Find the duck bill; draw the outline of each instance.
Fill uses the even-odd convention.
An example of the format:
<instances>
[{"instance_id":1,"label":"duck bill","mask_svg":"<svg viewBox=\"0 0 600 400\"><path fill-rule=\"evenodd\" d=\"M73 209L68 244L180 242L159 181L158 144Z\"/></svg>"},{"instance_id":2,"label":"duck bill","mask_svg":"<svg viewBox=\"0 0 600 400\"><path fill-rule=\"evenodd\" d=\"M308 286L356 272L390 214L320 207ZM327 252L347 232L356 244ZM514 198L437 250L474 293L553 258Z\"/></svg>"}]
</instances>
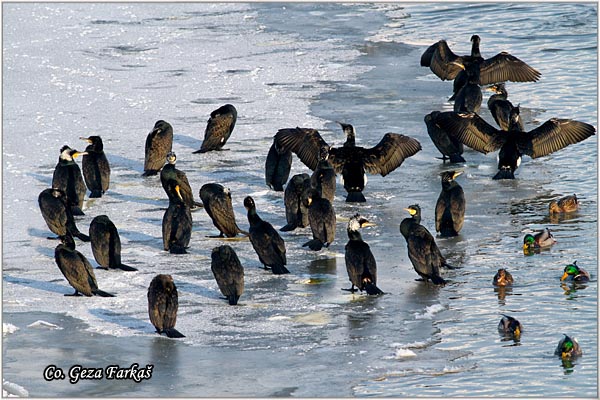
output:
<instances>
[{"instance_id":1,"label":"duck bill","mask_svg":"<svg viewBox=\"0 0 600 400\"><path fill-rule=\"evenodd\" d=\"M568 273L564 272L564 273L561 278L560 280L563 281L567 279L568 277Z\"/></svg>"}]
</instances>

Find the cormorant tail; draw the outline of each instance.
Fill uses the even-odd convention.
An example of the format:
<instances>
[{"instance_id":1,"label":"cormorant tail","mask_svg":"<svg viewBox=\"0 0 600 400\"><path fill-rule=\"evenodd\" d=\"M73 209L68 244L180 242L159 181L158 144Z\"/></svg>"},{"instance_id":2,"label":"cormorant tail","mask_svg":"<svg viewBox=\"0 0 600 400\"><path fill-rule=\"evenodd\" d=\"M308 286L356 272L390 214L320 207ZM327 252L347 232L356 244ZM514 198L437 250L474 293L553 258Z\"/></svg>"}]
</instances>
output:
<instances>
[{"instance_id":1,"label":"cormorant tail","mask_svg":"<svg viewBox=\"0 0 600 400\"><path fill-rule=\"evenodd\" d=\"M249 236L249 232L242 230L238 228L240 234L241 233L242 235Z\"/></svg>"},{"instance_id":2,"label":"cormorant tail","mask_svg":"<svg viewBox=\"0 0 600 400\"><path fill-rule=\"evenodd\" d=\"M278 191L279 192L284 191L284 189L281 183L276 183L278 184L274 184L272 188L274 191Z\"/></svg>"},{"instance_id":3,"label":"cormorant tail","mask_svg":"<svg viewBox=\"0 0 600 400\"><path fill-rule=\"evenodd\" d=\"M91 292L95 295L97 295L103 297L116 297L115 295L105 292L99 289L96 289Z\"/></svg>"},{"instance_id":4,"label":"cormorant tail","mask_svg":"<svg viewBox=\"0 0 600 400\"><path fill-rule=\"evenodd\" d=\"M121 264L116 267L124 271L138 271L138 269L124 264Z\"/></svg>"},{"instance_id":5,"label":"cormorant tail","mask_svg":"<svg viewBox=\"0 0 600 400\"><path fill-rule=\"evenodd\" d=\"M187 252L184 246L182 246L175 244L171 244L170 249L171 250L169 250L171 254L187 254Z\"/></svg>"},{"instance_id":6,"label":"cormorant tail","mask_svg":"<svg viewBox=\"0 0 600 400\"><path fill-rule=\"evenodd\" d=\"M191 210L195 210L199 208L204 208L204 204L200 202L196 201L194 201L193 204L193 208L191 208Z\"/></svg>"},{"instance_id":7,"label":"cormorant tail","mask_svg":"<svg viewBox=\"0 0 600 400\"><path fill-rule=\"evenodd\" d=\"M322 249L323 247L323 243L318 239L313 239L303 244L303 247L307 247L308 246L311 250L318 251Z\"/></svg>"},{"instance_id":8,"label":"cormorant tail","mask_svg":"<svg viewBox=\"0 0 600 400\"><path fill-rule=\"evenodd\" d=\"M446 283L446 281L442 278L438 276L434 276L430 278L432 279L431 280L434 284L439 285L445 285Z\"/></svg>"},{"instance_id":9,"label":"cormorant tail","mask_svg":"<svg viewBox=\"0 0 600 400\"><path fill-rule=\"evenodd\" d=\"M288 223L288 224L281 228L280 227L280 231L285 231L283 232L291 231L295 230L297 228L297 224L293 223Z\"/></svg>"},{"instance_id":10,"label":"cormorant tail","mask_svg":"<svg viewBox=\"0 0 600 400\"><path fill-rule=\"evenodd\" d=\"M492 179L496 180L505 179L515 179L514 173L508 169L502 169L501 171L500 169Z\"/></svg>"},{"instance_id":11,"label":"cormorant tail","mask_svg":"<svg viewBox=\"0 0 600 400\"><path fill-rule=\"evenodd\" d=\"M102 197L102 192L99 190L94 190L90 192L89 198L98 198Z\"/></svg>"},{"instance_id":12,"label":"cormorant tail","mask_svg":"<svg viewBox=\"0 0 600 400\"><path fill-rule=\"evenodd\" d=\"M378 295L385 294L384 292L379 289L376 285L369 281L370 282L365 282L364 288L368 295Z\"/></svg>"},{"instance_id":13,"label":"cormorant tail","mask_svg":"<svg viewBox=\"0 0 600 400\"><path fill-rule=\"evenodd\" d=\"M71 211L73 216L84 216L85 214L81 209L80 207L76 206L71 206Z\"/></svg>"},{"instance_id":14,"label":"cormorant tail","mask_svg":"<svg viewBox=\"0 0 600 400\"><path fill-rule=\"evenodd\" d=\"M449 159L450 163L463 163L467 161L459 154L453 154L449 156Z\"/></svg>"},{"instance_id":15,"label":"cormorant tail","mask_svg":"<svg viewBox=\"0 0 600 400\"><path fill-rule=\"evenodd\" d=\"M167 329L163 329L163 333L165 333L167 337L172 338L184 338L185 336L174 328L169 328Z\"/></svg>"},{"instance_id":16,"label":"cormorant tail","mask_svg":"<svg viewBox=\"0 0 600 400\"><path fill-rule=\"evenodd\" d=\"M145 177L149 176L153 176L158 174L158 170L146 170L148 171L143 171L145 172L141 175Z\"/></svg>"},{"instance_id":17,"label":"cormorant tail","mask_svg":"<svg viewBox=\"0 0 600 400\"><path fill-rule=\"evenodd\" d=\"M357 191L355 192L348 192L346 199L346 202L366 202L366 200L362 192Z\"/></svg>"},{"instance_id":18,"label":"cormorant tail","mask_svg":"<svg viewBox=\"0 0 600 400\"><path fill-rule=\"evenodd\" d=\"M274 265L271 267L272 269L273 274L285 274L290 273L288 269L285 266L281 265Z\"/></svg>"},{"instance_id":19,"label":"cormorant tail","mask_svg":"<svg viewBox=\"0 0 600 400\"><path fill-rule=\"evenodd\" d=\"M204 153L210 151L207 149L202 149L201 147L201 149L194 151L193 154Z\"/></svg>"},{"instance_id":20,"label":"cormorant tail","mask_svg":"<svg viewBox=\"0 0 600 400\"><path fill-rule=\"evenodd\" d=\"M448 269L460 269L463 267L452 266L454 265L448 264L448 263L444 261L443 263L442 261L442 267L444 267Z\"/></svg>"},{"instance_id":21,"label":"cormorant tail","mask_svg":"<svg viewBox=\"0 0 600 400\"><path fill-rule=\"evenodd\" d=\"M236 295L231 295L227 296L229 303L229 305L237 305L238 301L240 296Z\"/></svg>"}]
</instances>

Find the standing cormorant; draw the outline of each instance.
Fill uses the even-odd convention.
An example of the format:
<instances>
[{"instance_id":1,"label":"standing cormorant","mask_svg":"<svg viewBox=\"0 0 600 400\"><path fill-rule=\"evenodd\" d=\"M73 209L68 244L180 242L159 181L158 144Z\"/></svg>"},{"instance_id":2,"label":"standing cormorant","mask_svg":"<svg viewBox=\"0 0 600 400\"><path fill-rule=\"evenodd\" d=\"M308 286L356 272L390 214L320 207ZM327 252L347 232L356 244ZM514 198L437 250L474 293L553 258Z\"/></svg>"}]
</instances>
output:
<instances>
[{"instance_id":1,"label":"standing cormorant","mask_svg":"<svg viewBox=\"0 0 600 400\"><path fill-rule=\"evenodd\" d=\"M178 306L178 292L171 275L157 274L152 280L149 286L147 294L148 302L148 311L150 320L159 335L163 333L170 338L183 338L185 336L175 329Z\"/></svg>"},{"instance_id":2,"label":"standing cormorant","mask_svg":"<svg viewBox=\"0 0 600 400\"><path fill-rule=\"evenodd\" d=\"M174 254L187 254L186 250L191 239L192 227L192 218L189 206L185 203L181 194L179 184L172 180L167 181L167 193L171 193L169 196L169 205L163 217L162 224L162 233L164 250Z\"/></svg>"},{"instance_id":3,"label":"standing cormorant","mask_svg":"<svg viewBox=\"0 0 600 400\"><path fill-rule=\"evenodd\" d=\"M82 208L84 199L86 192L86 186L80 168L75 161L78 156L88 154L85 152L80 152L65 145L60 150L59 160L56 166L53 174L52 185L53 188L60 189L66 194L67 202L71 209L72 215L77 216L84 215Z\"/></svg>"},{"instance_id":4,"label":"standing cormorant","mask_svg":"<svg viewBox=\"0 0 600 400\"><path fill-rule=\"evenodd\" d=\"M91 247L95 259L102 269L106 269L117 268L126 271L137 271L137 269L121 263L121 244L119 234L117 228L107 215L98 215L91 221L89 229L89 236L91 240Z\"/></svg>"},{"instance_id":5,"label":"standing cormorant","mask_svg":"<svg viewBox=\"0 0 600 400\"><path fill-rule=\"evenodd\" d=\"M511 112L515 107L507 98L508 94L505 88L505 83L499 83L486 88L494 93L494 94L489 97L487 104L489 110L498 126L499 126L501 130L508 131L510 127L511 116ZM521 117L516 122L519 131L525 131Z\"/></svg>"},{"instance_id":6,"label":"standing cormorant","mask_svg":"<svg viewBox=\"0 0 600 400\"><path fill-rule=\"evenodd\" d=\"M319 153L319 160L316 168L311 176L311 186L320 191L322 197L328 200L333 204L336 187L336 173L329 159L329 146L322 146Z\"/></svg>"},{"instance_id":7,"label":"standing cormorant","mask_svg":"<svg viewBox=\"0 0 600 400\"><path fill-rule=\"evenodd\" d=\"M283 150L276 145L278 144L274 141L269 150L265 163L265 180L267 185L274 191L284 191L283 185L285 185L289 177L292 163L292 152L288 150Z\"/></svg>"},{"instance_id":8,"label":"standing cormorant","mask_svg":"<svg viewBox=\"0 0 600 400\"><path fill-rule=\"evenodd\" d=\"M248 236L248 232L241 230L236 223L235 216L232 204L231 194L229 189L217 183L209 183L202 186L199 192L200 197L204 205L205 210L211 219L215 227L219 230L220 234L218 237L235 237L239 232Z\"/></svg>"},{"instance_id":9,"label":"standing cormorant","mask_svg":"<svg viewBox=\"0 0 600 400\"><path fill-rule=\"evenodd\" d=\"M303 202L308 209L308 213L313 239L303 244L303 247L308 246L311 250L318 251L324 247L328 247L333 241L335 237L336 225L336 217L334 209L328 199L321 197L320 193L317 189L311 188L305 192Z\"/></svg>"},{"instance_id":10,"label":"standing cormorant","mask_svg":"<svg viewBox=\"0 0 600 400\"><path fill-rule=\"evenodd\" d=\"M436 231L440 233L442 237L457 236L463 226L466 202L463 189L455 180L463 171L446 171L441 173L441 179L442 189L436 204L435 213Z\"/></svg>"},{"instance_id":11,"label":"standing cormorant","mask_svg":"<svg viewBox=\"0 0 600 400\"><path fill-rule=\"evenodd\" d=\"M424 226L420 224L421 218L421 210L419 206L415 204L405 209L412 217L406 218L400 223L400 231L405 238L407 243L408 255L415 270L422 278L421 280L427 281L429 279L435 284L445 285L446 281L440 277L440 268L445 267L451 269L457 268L448 264L438 248L432 235Z\"/></svg>"},{"instance_id":12,"label":"standing cormorant","mask_svg":"<svg viewBox=\"0 0 600 400\"><path fill-rule=\"evenodd\" d=\"M89 297L95 295L103 297L115 297L112 294L99 290L93 269L90 263L84 255L75 249L75 244L73 238L69 233L61 237L61 243L55 249L55 261L60 270L69 283L75 290L74 294L65 294L65 296L77 296L84 295Z\"/></svg>"},{"instance_id":13,"label":"standing cormorant","mask_svg":"<svg viewBox=\"0 0 600 400\"><path fill-rule=\"evenodd\" d=\"M424 117L424 121L427 127L427 131L433 143L442 155L442 160L444 161L448 160L452 163L467 162L462 156L464 149L463 143L453 136L449 135L444 129L440 128L436 120L441 113L440 111L433 111Z\"/></svg>"},{"instance_id":14,"label":"standing cormorant","mask_svg":"<svg viewBox=\"0 0 600 400\"><path fill-rule=\"evenodd\" d=\"M329 146L329 160L337 173L341 173L344 187L348 193L346 202L362 202L366 201L362 192L366 183L365 172L385 176L401 165L404 160L421 150L421 146L417 140L406 136L394 133L386 133L378 144L371 148L364 148L355 145L355 137L354 128L350 125L340 123L347 137L346 141L342 147L330 147L322 138L317 130L305 128L280 129L275 136L275 140L282 148L290 150L296 154L304 164L314 171L318 165L321 148L325 146Z\"/></svg>"},{"instance_id":15,"label":"standing cormorant","mask_svg":"<svg viewBox=\"0 0 600 400\"><path fill-rule=\"evenodd\" d=\"M233 248L227 245L222 245L213 249L211 255L211 269L221 292L227 299L230 305L237 305L238 301L244 290L244 270L238 257Z\"/></svg>"},{"instance_id":16,"label":"standing cormorant","mask_svg":"<svg viewBox=\"0 0 600 400\"><path fill-rule=\"evenodd\" d=\"M469 64L463 68L465 68L466 77L466 81L456 94L454 105L454 112L479 112L483 97L480 85L479 84L479 67L475 64Z\"/></svg>"},{"instance_id":17,"label":"standing cormorant","mask_svg":"<svg viewBox=\"0 0 600 400\"><path fill-rule=\"evenodd\" d=\"M571 144L578 143L595 134L596 129L591 125L583 122L567 119L552 118L540 126L528 132L520 131L518 125L519 117L519 110L516 106L511 112L510 126L508 131L496 129L475 113L465 113L443 112L437 117L437 122L440 127L469 147L484 154L498 150L498 172L493 179L514 179L514 172L519 166L522 154L526 154L533 158L542 157L557 151Z\"/></svg>"},{"instance_id":18,"label":"standing cormorant","mask_svg":"<svg viewBox=\"0 0 600 400\"><path fill-rule=\"evenodd\" d=\"M171 151L166 156L166 163L160 173L161 184L167 195L171 194L172 196L176 195L173 191L169 191L167 187L167 182L171 180L175 182L179 185L181 197L182 197L185 204L192 210L203 207L203 204L195 201L192 190L185 172L178 169L175 166L177 158L175 153Z\"/></svg>"},{"instance_id":19,"label":"standing cormorant","mask_svg":"<svg viewBox=\"0 0 600 400\"><path fill-rule=\"evenodd\" d=\"M347 228L347 232L349 240L345 247L345 260L347 272L352 285L349 289L342 289L354 293L356 290L365 291L370 295L374 295L385 294L376 286L377 280L377 268L376 261L367 243L363 241L359 229L368 226L374 226L374 224L357 214L350 219Z\"/></svg>"},{"instance_id":20,"label":"standing cormorant","mask_svg":"<svg viewBox=\"0 0 600 400\"><path fill-rule=\"evenodd\" d=\"M169 123L163 120L158 120L155 124L153 129L147 136L145 146L145 154L144 171L143 176L149 176L156 175L163 168L167 154L172 151L173 133L173 128Z\"/></svg>"},{"instance_id":21,"label":"standing cormorant","mask_svg":"<svg viewBox=\"0 0 600 400\"><path fill-rule=\"evenodd\" d=\"M71 207L68 206L65 192L59 189L50 188L42 191L38 197L38 203L43 217L49 229L61 238L67 235L75 236L85 242L89 242L90 238L86 235L80 232L75 224L74 218L71 211Z\"/></svg>"},{"instance_id":22,"label":"standing cormorant","mask_svg":"<svg viewBox=\"0 0 600 400\"><path fill-rule=\"evenodd\" d=\"M229 103L215 110L210 114L205 131L204 138L201 148L193 153L202 153L215 150L221 150L231 135L236 123L237 117L237 111L235 107Z\"/></svg>"},{"instance_id":23,"label":"standing cormorant","mask_svg":"<svg viewBox=\"0 0 600 400\"><path fill-rule=\"evenodd\" d=\"M303 228L309 225L308 210L303 203L303 196L306 190L310 189L311 185L311 178L307 173L294 175L289 181L284 192L284 201L286 212L286 218L287 224L279 230L282 231L292 231L298 227Z\"/></svg>"},{"instance_id":24,"label":"standing cormorant","mask_svg":"<svg viewBox=\"0 0 600 400\"><path fill-rule=\"evenodd\" d=\"M82 156L82 167L84 180L90 192L89 198L99 198L108 190L110 182L110 166L107 158L103 150L103 142L100 136L91 136L87 138L81 137L79 138L90 143L85 150L86 155Z\"/></svg>"},{"instance_id":25,"label":"standing cormorant","mask_svg":"<svg viewBox=\"0 0 600 400\"><path fill-rule=\"evenodd\" d=\"M286 255L286 250L284 241L271 224L261 219L257 213L255 203L252 197L248 196L244 199L244 205L247 210L247 215L250 226L249 231L249 238L252 245L259 258L260 262L264 265L265 269L271 267L273 274L285 274L290 272L285 266L287 264Z\"/></svg>"}]
</instances>

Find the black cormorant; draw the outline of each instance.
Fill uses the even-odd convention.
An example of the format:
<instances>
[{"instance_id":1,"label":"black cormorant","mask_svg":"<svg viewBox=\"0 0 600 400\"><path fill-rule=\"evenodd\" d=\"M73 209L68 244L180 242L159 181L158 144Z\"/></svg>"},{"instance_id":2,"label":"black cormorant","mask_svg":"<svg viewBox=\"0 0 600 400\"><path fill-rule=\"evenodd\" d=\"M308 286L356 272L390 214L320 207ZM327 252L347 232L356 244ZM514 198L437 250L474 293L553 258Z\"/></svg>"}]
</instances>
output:
<instances>
[{"instance_id":1,"label":"black cormorant","mask_svg":"<svg viewBox=\"0 0 600 400\"><path fill-rule=\"evenodd\" d=\"M63 190L50 188L42 191L38 197L38 203L43 217L49 229L60 237L67 235L75 236L85 242L89 242L90 238L86 235L80 232L75 224L74 218L71 211L71 207L68 206L66 196Z\"/></svg>"},{"instance_id":2,"label":"black cormorant","mask_svg":"<svg viewBox=\"0 0 600 400\"><path fill-rule=\"evenodd\" d=\"M474 64L470 64L465 67L466 81L456 94L455 98L454 107L454 112L479 112L483 97L480 85L479 84L479 67Z\"/></svg>"},{"instance_id":3,"label":"black cormorant","mask_svg":"<svg viewBox=\"0 0 600 400\"><path fill-rule=\"evenodd\" d=\"M126 271L137 271L136 268L126 265L121 262L121 244L119 234L117 228L107 215L98 215L91 221L89 229L89 236L91 240L91 246L94 257L100 267L104 269L117 268Z\"/></svg>"},{"instance_id":4,"label":"black cormorant","mask_svg":"<svg viewBox=\"0 0 600 400\"><path fill-rule=\"evenodd\" d=\"M171 151L166 156L166 163L160 173L160 177L163 188L167 194L172 196L176 195L173 191L169 191L167 187L167 182L171 180L178 183L180 194L184 201L191 210L203 207L203 204L195 201L191 187L185 172L178 169L175 166L177 158L175 153Z\"/></svg>"},{"instance_id":5,"label":"black cormorant","mask_svg":"<svg viewBox=\"0 0 600 400\"><path fill-rule=\"evenodd\" d=\"M257 213L255 203L252 197L248 196L244 199L244 205L247 210L247 215L250 227L249 230L249 238L251 243L261 262L266 268L271 267L273 274L285 274L289 272L285 266L287 264L286 255L286 250L284 241L271 224L261 219Z\"/></svg>"},{"instance_id":6,"label":"black cormorant","mask_svg":"<svg viewBox=\"0 0 600 400\"><path fill-rule=\"evenodd\" d=\"M302 201L304 192L311 188L311 178L308 174L304 173L295 175L290 179L285 189L284 196L284 201L286 212L286 218L287 224L279 230L281 231L292 231L298 227L303 228L309 226L308 210Z\"/></svg>"},{"instance_id":7,"label":"black cormorant","mask_svg":"<svg viewBox=\"0 0 600 400\"><path fill-rule=\"evenodd\" d=\"M329 159L329 146L322 146L319 153L319 160L316 168L311 176L311 186L320 191L322 197L328 200L333 204L336 187L336 173Z\"/></svg>"},{"instance_id":8,"label":"black cormorant","mask_svg":"<svg viewBox=\"0 0 600 400\"><path fill-rule=\"evenodd\" d=\"M520 337L523 329L521 323L513 317L503 314L503 316L498 325L498 330L503 336L507 337L511 337L518 340Z\"/></svg>"},{"instance_id":9,"label":"black cormorant","mask_svg":"<svg viewBox=\"0 0 600 400\"><path fill-rule=\"evenodd\" d=\"M354 293L356 290L365 291L370 295L374 295L385 294L376 286L377 280L377 268L376 261L367 243L363 241L362 237L359 231L360 228L375 225L357 214L350 219L347 228L347 232L349 240L345 247L345 263L350 282L352 283L351 288L347 289L343 289Z\"/></svg>"},{"instance_id":10,"label":"black cormorant","mask_svg":"<svg viewBox=\"0 0 600 400\"><path fill-rule=\"evenodd\" d=\"M145 146L145 154L144 171L143 176L150 176L158 174L158 173L165 164L165 159L168 153L172 151L173 135L173 128L169 123L163 120L160 120L155 123L153 130L147 135Z\"/></svg>"},{"instance_id":11,"label":"black cormorant","mask_svg":"<svg viewBox=\"0 0 600 400\"><path fill-rule=\"evenodd\" d=\"M441 181L442 189L437 201L435 211L435 216L436 230L443 237L457 236L463 226L466 202L464 192L461 186L454 180L464 172L460 171L446 171L441 173Z\"/></svg>"},{"instance_id":12,"label":"black cormorant","mask_svg":"<svg viewBox=\"0 0 600 400\"><path fill-rule=\"evenodd\" d=\"M265 180L267 185L274 191L284 191L283 187L286 183L289 177L292 163L292 152L288 150L283 150L278 147L275 140L269 150L265 163Z\"/></svg>"},{"instance_id":13,"label":"black cormorant","mask_svg":"<svg viewBox=\"0 0 600 400\"><path fill-rule=\"evenodd\" d=\"M84 215L82 208L84 199L86 192L86 186L80 168L75 161L78 156L88 154L84 152L80 152L65 145L60 150L59 160L56 166L53 174L52 185L53 188L60 189L66 194L67 201L74 216L79 216Z\"/></svg>"},{"instance_id":14,"label":"black cormorant","mask_svg":"<svg viewBox=\"0 0 600 400\"><path fill-rule=\"evenodd\" d=\"M90 263L85 256L75 249L75 244L73 238L69 233L61 237L61 243L55 249L55 261L60 270L70 284L76 291L72 294L65 294L65 296L77 296L81 295L90 296L113 297L115 296L99 289L97 283L93 269Z\"/></svg>"},{"instance_id":15,"label":"black cormorant","mask_svg":"<svg viewBox=\"0 0 600 400\"><path fill-rule=\"evenodd\" d=\"M178 295L176 286L171 275L159 274L153 278L149 286L147 294L148 302L148 311L150 320L159 335L163 333L170 338L183 338L185 336L175 329L178 306Z\"/></svg>"},{"instance_id":16,"label":"black cormorant","mask_svg":"<svg viewBox=\"0 0 600 400\"><path fill-rule=\"evenodd\" d=\"M208 120L201 149L193 152L196 153L202 153L215 150L221 150L231 135L236 123L237 117L237 111L235 107L229 103L212 112Z\"/></svg>"},{"instance_id":17,"label":"black cormorant","mask_svg":"<svg viewBox=\"0 0 600 400\"><path fill-rule=\"evenodd\" d=\"M235 216L232 204L231 194L229 189L217 183L209 183L204 185L200 189L199 194L204 206L205 210L211 219L215 227L219 230L220 234L218 237L235 237L239 232L248 236L248 232L241 230L236 223Z\"/></svg>"},{"instance_id":18,"label":"black cormorant","mask_svg":"<svg viewBox=\"0 0 600 400\"><path fill-rule=\"evenodd\" d=\"M507 98L508 94L505 88L505 83L499 83L486 88L494 93L494 94L489 97L487 104L489 110L498 126L499 126L501 130L508 131L510 126L510 121L511 111L515 108L511 102ZM523 123L521 118L516 121L519 131L524 131Z\"/></svg>"},{"instance_id":19,"label":"black cormorant","mask_svg":"<svg viewBox=\"0 0 600 400\"><path fill-rule=\"evenodd\" d=\"M385 176L401 165L404 160L421 150L421 146L417 140L406 136L394 133L386 133L378 144L371 148L356 147L354 128L350 125L340 123L347 137L346 141L342 147L329 147L329 160L337 173L341 173L344 187L348 193L346 202L362 202L366 201L362 192L366 183L366 177L365 172ZM317 130L304 128L292 128L290 129L280 129L275 136L275 140L282 148L290 150L296 154L304 164L314 171L317 167L321 148L328 145L322 138Z\"/></svg>"},{"instance_id":20,"label":"black cormorant","mask_svg":"<svg viewBox=\"0 0 600 400\"><path fill-rule=\"evenodd\" d=\"M86 184L91 193L90 192L89 198L99 198L108 190L110 182L110 166L107 158L103 150L103 142L100 136L91 136L87 138L81 137L79 138L90 143L85 150L86 155L82 156L82 164L83 176Z\"/></svg>"},{"instance_id":21,"label":"black cormorant","mask_svg":"<svg viewBox=\"0 0 600 400\"><path fill-rule=\"evenodd\" d=\"M174 254L183 254L187 253L186 249L191 239L192 227L192 218L189 206L184 202L180 192L180 188L177 182L171 180L167 182L167 192L172 193L169 197L169 205L163 217L162 224L162 233L164 250Z\"/></svg>"},{"instance_id":22,"label":"black cormorant","mask_svg":"<svg viewBox=\"0 0 600 400\"><path fill-rule=\"evenodd\" d=\"M437 119L441 112L439 111L433 111L424 117L424 120L427 127L427 131L433 143L442 155L442 160L444 161L448 160L452 163L467 162L462 156L464 149L463 143L453 136L449 135L446 131L438 126Z\"/></svg>"},{"instance_id":23,"label":"black cormorant","mask_svg":"<svg viewBox=\"0 0 600 400\"><path fill-rule=\"evenodd\" d=\"M446 282L440 275L440 268L445 267L451 269L457 268L448 264L438 248L432 235L424 226L420 224L421 218L421 208L417 205L412 205L405 209L412 216L403 220L400 225L400 231L405 238L407 243L408 255L415 270L422 278L425 282L429 279L435 284L445 284Z\"/></svg>"},{"instance_id":24,"label":"black cormorant","mask_svg":"<svg viewBox=\"0 0 600 400\"><path fill-rule=\"evenodd\" d=\"M303 244L303 247L308 246L311 250L318 251L325 247L329 247L335 238L336 224L336 217L334 209L332 205L328 199L323 198L318 190L314 188L309 188L304 194L303 202L308 211L309 221L313 237L313 239Z\"/></svg>"},{"instance_id":25,"label":"black cormorant","mask_svg":"<svg viewBox=\"0 0 600 400\"><path fill-rule=\"evenodd\" d=\"M498 150L498 172L493 179L514 179L514 172L519 166L522 154L526 154L533 158L545 156L561 149L571 144L577 143L595 134L595 128L591 125L583 122L567 119L552 118L540 126L528 132L520 131L518 127L519 110L517 106L512 110L509 130L505 131L494 128L478 115L474 113L465 113L443 112L436 119L439 126L466 145L484 154Z\"/></svg>"},{"instance_id":26,"label":"black cormorant","mask_svg":"<svg viewBox=\"0 0 600 400\"><path fill-rule=\"evenodd\" d=\"M222 245L213 249L211 255L211 269L221 292L227 299L230 305L237 305L238 301L244 290L244 270L238 257L233 248L227 245Z\"/></svg>"}]
</instances>

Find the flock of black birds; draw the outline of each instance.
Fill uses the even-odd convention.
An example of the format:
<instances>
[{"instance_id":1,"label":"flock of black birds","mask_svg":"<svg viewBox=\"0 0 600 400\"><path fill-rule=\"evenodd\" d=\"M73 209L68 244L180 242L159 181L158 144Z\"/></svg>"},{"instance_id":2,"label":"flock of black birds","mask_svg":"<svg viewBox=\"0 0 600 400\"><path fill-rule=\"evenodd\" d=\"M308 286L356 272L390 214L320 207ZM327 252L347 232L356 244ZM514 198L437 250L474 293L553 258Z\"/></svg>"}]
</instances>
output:
<instances>
[{"instance_id":1,"label":"flock of black birds","mask_svg":"<svg viewBox=\"0 0 600 400\"><path fill-rule=\"evenodd\" d=\"M443 39L432 45L422 54L421 63L443 80L454 79L454 112L435 111L425 116L425 125L434 145L450 163L463 163L464 145L484 153L499 150L498 172L493 179L512 179L524 153L534 158L547 155L595 134L595 128L583 122L553 118L529 132L525 132L518 110L508 100L504 81L537 81L542 74L505 51L485 60L479 52L480 37L473 35L471 56L456 56ZM367 173L385 176L422 149L417 139L395 133L386 133L376 146L369 148L357 146L355 129L352 125L338 122L347 137L342 146L329 146L316 129L298 127L281 129L275 134L265 162L265 182L272 190L284 192L286 225L279 230L285 232L310 226L313 238L303 245L314 251L326 248L335 240L336 214L333 206L337 174L347 193L346 202L363 203ZM121 261L121 245L117 229L107 215L96 216L90 224L88 236L78 230L74 216L83 215L82 206L87 187L91 198L100 197L109 189L110 169L100 136L82 138L89 143L84 153L63 145L52 179L52 187L41 192L38 201L43 217L49 228L62 242L55 248L55 262L77 295L114 296L99 289L91 264L75 247L74 237L91 244L93 254L100 268L137 271ZM177 157L172 150L174 128L167 122L159 119L145 140L144 177L158 175L169 202L162 220L163 250L178 254L185 254L192 235L192 212L203 208L219 232L218 238L233 238L241 234L248 237L261 263L274 274L288 274L285 241L274 227L259 216L253 197L247 196L243 201L249 225L247 233L236 224L230 190L217 183L207 183L199 189L200 202L196 201L186 173L176 168ZM421 280L444 286L440 270L461 268L450 265L437 246L433 235L421 223L421 207L414 203L405 209L410 215L401 222L399 229L406 241L409 259ZM347 227L348 242L345 247L345 263L351 286L348 291L364 291L369 295L385 294L377 285L377 264L369 245L362 239L360 228L374 225L360 214L350 217ZM442 237L457 236L462 229L466 206L465 192L455 180L463 171L451 170L441 173L441 191L435 206L435 230ZM172 337L184 337L175 328L178 304L177 288L171 275L158 274L148 287L148 315L157 332ZM244 289L244 270L234 249L227 244L212 249L211 268L220 290L231 305L236 305ZM221 150L231 135L237 120L237 111L233 105L227 104L212 112L208 121L202 145L195 153ZM482 101L481 85L492 84L488 107L500 129L493 128L477 114ZM523 327L514 318L504 315L498 326L499 330L516 338L520 336ZM565 336L556 352L564 359L582 354L575 340ZM525 237L524 249L545 247L553 235L549 231ZM589 274L574 263L568 265L561 280L571 278L577 282L589 281ZM577 209L577 197L562 200L550 205L550 212L571 212ZM312 172L289 177L294 153ZM513 277L502 268L494 278L494 286L512 285ZM81 154L83 175L75 160Z\"/></svg>"}]
</instances>

